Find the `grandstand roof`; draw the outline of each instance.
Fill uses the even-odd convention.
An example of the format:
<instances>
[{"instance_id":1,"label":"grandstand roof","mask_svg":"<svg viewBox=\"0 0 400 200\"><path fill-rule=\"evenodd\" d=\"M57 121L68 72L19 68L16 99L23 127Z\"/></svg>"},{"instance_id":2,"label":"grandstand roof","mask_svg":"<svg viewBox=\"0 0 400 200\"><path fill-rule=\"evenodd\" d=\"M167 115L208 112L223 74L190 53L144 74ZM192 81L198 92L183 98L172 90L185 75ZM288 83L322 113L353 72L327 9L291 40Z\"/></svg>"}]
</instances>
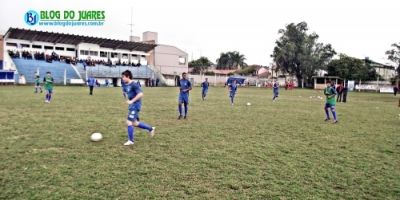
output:
<instances>
[{"instance_id":1,"label":"grandstand roof","mask_svg":"<svg viewBox=\"0 0 400 200\"><path fill-rule=\"evenodd\" d=\"M148 52L153 49L158 45L154 44L151 44L139 42L134 42L119 40L103 38L94 37L78 35L41 31L25 29L14 28L10 28L5 35L8 38L25 40L34 41L39 41L53 43L71 44L76 45L80 43L85 43L98 44L100 47L116 49L122 49Z\"/></svg>"}]
</instances>

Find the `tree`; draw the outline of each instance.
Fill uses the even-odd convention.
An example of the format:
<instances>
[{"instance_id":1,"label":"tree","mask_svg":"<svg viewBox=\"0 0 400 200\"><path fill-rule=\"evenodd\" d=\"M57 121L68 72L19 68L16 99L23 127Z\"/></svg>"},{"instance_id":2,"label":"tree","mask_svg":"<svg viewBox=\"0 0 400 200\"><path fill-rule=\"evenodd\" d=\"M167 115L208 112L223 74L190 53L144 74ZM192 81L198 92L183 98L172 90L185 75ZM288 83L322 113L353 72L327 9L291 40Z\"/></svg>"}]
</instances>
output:
<instances>
[{"instance_id":1,"label":"tree","mask_svg":"<svg viewBox=\"0 0 400 200\"><path fill-rule=\"evenodd\" d=\"M245 75L256 75L258 69L262 67L263 66L255 65L252 65L248 66L240 70L238 70L235 72L236 74Z\"/></svg>"},{"instance_id":2,"label":"tree","mask_svg":"<svg viewBox=\"0 0 400 200\"><path fill-rule=\"evenodd\" d=\"M206 57L200 57L199 59L195 60L192 61L187 64L190 66L188 67L193 68L193 73L200 73L206 71L213 63Z\"/></svg>"},{"instance_id":3,"label":"tree","mask_svg":"<svg viewBox=\"0 0 400 200\"><path fill-rule=\"evenodd\" d=\"M389 57L387 58L397 64L396 70L397 76L396 74L397 83L395 84L398 84L398 80L400 77L400 43L398 44L395 43L391 45L393 48L393 49L386 51L386 55Z\"/></svg>"},{"instance_id":4,"label":"tree","mask_svg":"<svg viewBox=\"0 0 400 200\"><path fill-rule=\"evenodd\" d=\"M307 33L308 29L306 22L301 22L297 24L292 23L286 26L285 29L280 29L278 33L282 36L277 40L272 56L276 64L277 70L296 76L299 82L304 79L311 84L311 77L316 75L317 70L324 69L331 59L336 53L330 44L325 45L322 43L317 42L319 36L315 33L309 34Z\"/></svg>"},{"instance_id":5,"label":"tree","mask_svg":"<svg viewBox=\"0 0 400 200\"><path fill-rule=\"evenodd\" d=\"M338 76L342 78L344 78L348 80L363 80L367 81L372 80L376 80L379 75L377 74L375 69L371 66L371 61L367 58L363 60L364 59L359 59L351 57L348 56L344 54L340 54L339 59L335 59L330 62L327 66L328 75L333 76Z\"/></svg>"},{"instance_id":6,"label":"tree","mask_svg":"<svg viewBox=\"0 0 400 200\"><path fill-rule=\"evenodd\" d=\"M232 51L234 52L228 52L224 53L224 52L221 53L219 58L216 60L217 64L217 69L237 69L241 67L247 66L247 64L245 62L246 59L244 55L236 51Z\"/></svg>"}]
</instances>

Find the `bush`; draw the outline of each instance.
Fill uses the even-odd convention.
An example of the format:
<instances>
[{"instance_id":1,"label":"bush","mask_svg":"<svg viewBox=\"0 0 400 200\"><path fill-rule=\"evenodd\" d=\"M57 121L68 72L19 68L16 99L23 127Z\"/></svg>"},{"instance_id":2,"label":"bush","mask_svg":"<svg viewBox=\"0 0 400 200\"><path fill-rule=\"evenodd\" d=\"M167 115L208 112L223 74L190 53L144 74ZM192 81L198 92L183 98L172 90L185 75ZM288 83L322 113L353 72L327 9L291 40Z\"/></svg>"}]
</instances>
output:
<instances>
[{"instance_id":1,"label":"bush","mask_svg":"<svg viewBox=\"0 0 400 200\"><path fill-rule=\"evenodd\" d=\"M204 73L204 75L208 75L212 76L216 74L212 71L208 71Z\"/></svg>"}]
</instances>

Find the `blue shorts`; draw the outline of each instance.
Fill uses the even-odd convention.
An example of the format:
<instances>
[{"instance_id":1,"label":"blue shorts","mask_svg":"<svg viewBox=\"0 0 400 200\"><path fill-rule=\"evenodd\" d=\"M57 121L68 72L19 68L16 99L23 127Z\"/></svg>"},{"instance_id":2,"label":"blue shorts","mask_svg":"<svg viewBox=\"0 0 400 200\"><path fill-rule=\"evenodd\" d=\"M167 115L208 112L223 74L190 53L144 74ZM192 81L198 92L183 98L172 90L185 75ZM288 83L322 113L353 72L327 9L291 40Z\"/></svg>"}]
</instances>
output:
<instances>
[{"instance_id":1,"label":"blue shorts","mask_svg":"<svg viewBox=\"0 0 400 200\"><path fill-rule=\"evenodd\" d=\"M235 97L236 92L230 92L229 98L230 97Z\"/></svg>"},{"instance_id":2,"label":"blue shorts","mask_svg":"<svg viewBox=\"0 0 400 200\"><path fill-rule=\"evenodd\" d=\"M46 89L47 93L52 94L53 93L53 89Z\"/></svg>"},{"instance_id":3,"label":"blue shorts","mask_svg":"<svg viewBox=\"0 0 400 200\"><path fill-rule=\"evenodd\" d=\"M184 95L180 94L179 97L178 101L179 99L179 104L185 103L188 104L189 102L189 95Z\"/></svg>"},{"instance_id":4,"label":"blue shorts","mask_svg":"<svg viewBox=\"0 0 400 200\"><path fill-rule=\"evenodd\" d=\"M325 108L328 108L335 109L335 105L329 104L331 103L326 103L325 106Z\"/></svg>"},{"instance_id":5,"label":"blue shorts","mask_svg":"<svg viewBox=\"0 0 400 200\"><path fill-rule=\"evenodd\" d=\"M129 109L128 113L127 120L132 121L138 121L139 117L139 114L140 110L136 109Z\"/></svg>"},{"instance_id":6,"label":"blue shorts","mask_svg":"<svg viewBox=\"0 0 400 200\"><path fill-rule=\"evenodd\" d=\"M208 93L208 89L203 89L202 92L203 95L206 95Z\"/></svg>"}]
</instances>

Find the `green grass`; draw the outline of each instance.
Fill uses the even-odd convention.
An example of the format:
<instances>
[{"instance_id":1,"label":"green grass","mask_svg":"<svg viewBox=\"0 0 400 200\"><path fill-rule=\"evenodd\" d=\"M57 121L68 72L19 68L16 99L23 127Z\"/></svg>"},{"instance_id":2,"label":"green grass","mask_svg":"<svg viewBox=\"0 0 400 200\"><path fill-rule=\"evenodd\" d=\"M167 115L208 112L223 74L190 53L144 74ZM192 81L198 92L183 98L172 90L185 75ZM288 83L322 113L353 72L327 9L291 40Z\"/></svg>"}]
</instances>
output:
<instances>
[{"instance_id":1,"label":"green grass","mask_svg":"<svg viewBox=\"0 0 400 200\"><path fill-rule=\"evenodd\" d=\"M33 87L0 87L0 199L158 199L162 198L175 199L187 198L194 199L400 199L400 110L397 106L398 98L388 94L362 93L349 93L349 103L337 105L340 124L324 123L324 101L309 97L323 94L313 90L282 91L277 103L271 103L272 90L253 88L239 88L235 106L230 107L226 88L210 88L208 101L201 102L199 87L191 91L191 101L188 120L177 121L177 88L144 88L145 97L140 120L157 127L157 135L151 139L144 130L135 129L136 140L134 146L125 147L126 135L125 121L127 113L127 106L122 96L120 88L95 88L95 96L89 96L87 87L56 87L52 104L44 104L43 94L33 94ZM92 132L103 132L104 139L99 142L90 142L89 137ZM251 102L252 106L246 106L246 102Z\"/></svg>"}]
</instances>

